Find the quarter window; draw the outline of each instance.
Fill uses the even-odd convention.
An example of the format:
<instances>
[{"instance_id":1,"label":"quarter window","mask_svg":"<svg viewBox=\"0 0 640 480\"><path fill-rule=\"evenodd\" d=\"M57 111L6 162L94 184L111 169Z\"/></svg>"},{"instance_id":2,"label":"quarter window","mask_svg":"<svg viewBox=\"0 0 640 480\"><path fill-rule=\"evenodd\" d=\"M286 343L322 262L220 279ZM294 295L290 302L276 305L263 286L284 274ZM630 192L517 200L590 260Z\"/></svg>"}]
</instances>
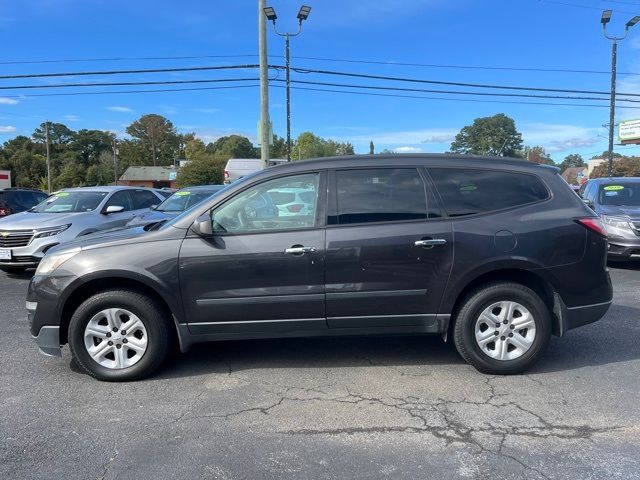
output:
<instances>
[{"instance_id":1,"label":"quarter window","mask_svg":"<svg viewBox=\"0 0 640 480\"><path fill-rule=\"evenodd\" d=\"M534 175L500 171L469 169L443 168L430 168L429 172L443 200L445 209L450 216L455 217L488 212L527 204L540 201L549 197L549 192L539 178Z\"/></svg>"},{"instance_id":2,"label":"quarter window","mask_svg":"<svg viewBox=\"0 0 640 480\"><path fill-rule=\"evenodd\" d=\"M212 212L212 218L214 230L219 232L240 233L249 233L290 229L311 228L315 227L316 212L318 200L318 191L319 173L308 174L285 177L267 181L251 187L240 193Z\"/></svg>"},{"instance_id":3,"label":"quarter window","mask_svg":"<svg viewBox=\"0 0 640 480\"><path fill-rule=\"evenodd\" d=\"M333 218L331 223L346 224L416 220L428 218L425 185L417 170L413 168L392 168L384 169L343 170L336 172L337 194L337 223Z\"/></svg>"}]
</instances>

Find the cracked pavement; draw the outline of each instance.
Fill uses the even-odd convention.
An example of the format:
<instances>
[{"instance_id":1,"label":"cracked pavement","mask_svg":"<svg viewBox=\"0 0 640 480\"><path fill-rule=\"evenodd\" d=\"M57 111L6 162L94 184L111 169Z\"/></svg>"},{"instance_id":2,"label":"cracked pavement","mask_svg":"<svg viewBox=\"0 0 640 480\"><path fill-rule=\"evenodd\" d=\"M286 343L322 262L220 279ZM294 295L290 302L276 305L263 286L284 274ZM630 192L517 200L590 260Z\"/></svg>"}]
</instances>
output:
<instances>
[{"instance_id":1,"label":"cracked pavement","mask_svg":"<svg viewBox=\"0 0 640 480\"><path fill-rule=\"evenodd\" d=\"M195 346L190 353L177 357L153 379L129 384L100 383L83 374L71 363L67 348L62 360L39 355L28 333L24 299L29 276L10 277L0 273L0 349L3 367L0 380L0 478L25 479L207 478L211 479L348 478L640 479L640 263L612 267L615 293L614 304L604 320L553 339L544 357L527 375L504 377L483 375L466 365L440 337L369 337L294 339L219 343Z\"/></svg>"}]
</instances>

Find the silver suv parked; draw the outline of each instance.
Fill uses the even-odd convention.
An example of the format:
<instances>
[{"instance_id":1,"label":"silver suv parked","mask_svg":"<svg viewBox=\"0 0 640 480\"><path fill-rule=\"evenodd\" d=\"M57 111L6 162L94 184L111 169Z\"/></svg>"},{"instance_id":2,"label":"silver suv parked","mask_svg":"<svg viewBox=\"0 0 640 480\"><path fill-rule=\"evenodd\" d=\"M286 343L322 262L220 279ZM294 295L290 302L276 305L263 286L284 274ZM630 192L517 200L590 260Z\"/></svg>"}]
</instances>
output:
<instances>
[{"instance_id":1,"label":"silver suv parked","mask_svg":"<svg viewBox=\"0 0 640 480\"><path fill-rule=\"evenodd\" d=\"M107 187L90 187L67 189L57 192L38 205L24 212L0 219L0 270L12 273L19 273L27 268L37 266L47 250L54 246L87 234L124 226L134 216L163 201L164 197L155 190L143 188L105 186Z\"/></svg>"}]
</instances>

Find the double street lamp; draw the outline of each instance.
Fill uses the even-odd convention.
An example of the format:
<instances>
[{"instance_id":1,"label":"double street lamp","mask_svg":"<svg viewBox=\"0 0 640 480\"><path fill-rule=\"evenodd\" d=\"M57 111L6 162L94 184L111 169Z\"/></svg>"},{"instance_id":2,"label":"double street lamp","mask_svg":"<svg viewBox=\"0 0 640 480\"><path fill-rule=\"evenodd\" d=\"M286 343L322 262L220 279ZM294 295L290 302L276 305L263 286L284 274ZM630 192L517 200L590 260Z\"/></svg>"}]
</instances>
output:
<instances>
[{"instance_id":1,"label":"double street lamp","mask_svg":"<svg viewBox=\"0 0 640 480\"><path fill-rule=\"evenodd\" d=\"M608 158L608 176L612 177L613 163L614 132L615 126L615 108L617 65L617 42L625 39L630 28L640 22L640 16L635 16L625 24L625 28L624 35L620 36L614 36L607 34L606 28L612 17L612 10L605 10L602 14L601 21L603 29L603 33L606 38L612 41L612 56L611 79L610 117L609 122L609 135Z\"/></svg>"},{"instance_id":2,"label":"double street lamp","mask_svg":"<svg viewBox=\"0 0 640 480\"><path fill-rule=\"evenodd\" d=\"M285 50L286 72L286 123L287 137L286 141L287 149L287 161L291 161L291 149L290 110L290 37L296 36L301 33L302 22L308 19L311 9L311 7L305 5L301 6L297 16L298 22L298 28L296 32L279 32L276 27L277 16L273 7L265 7L263 10L265 15L268 20L273 22L275 33L280 36L285 37Z\"/></svg>"}]
</instances>

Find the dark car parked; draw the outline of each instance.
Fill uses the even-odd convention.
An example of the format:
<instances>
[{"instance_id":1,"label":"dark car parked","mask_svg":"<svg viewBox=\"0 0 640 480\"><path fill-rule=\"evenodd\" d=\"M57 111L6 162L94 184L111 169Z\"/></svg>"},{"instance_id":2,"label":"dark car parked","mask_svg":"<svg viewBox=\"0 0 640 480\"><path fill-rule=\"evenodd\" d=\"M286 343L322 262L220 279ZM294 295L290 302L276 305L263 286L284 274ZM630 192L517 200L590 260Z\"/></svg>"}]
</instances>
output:
<instances>
[{"instance_id":1,"label":"dark car parked","mask_svg":"<svg viewBox=\"0 0 640 480\"><path fill-rule=\"evenodd\" d=\"M640 178L628 177L617 178L613 177L588 180L583 195L586 204L591 207L602 220L608 235L608 255L610 260L619 260L623 261L635 258L640 258Z\"/></svg>"},{"instance_id":2,"label":"dark car parked","mask_svg":"<svg viewBox=\"0 0 640 480\"><path fill-rule=\"evenodd\" d=\"M606 265L606 234L599 218L574 194L554 168L514 159L431 155L418 156L378 155L302 161L262 170L235 183L222 192L153 231L121 231L56 247L45 256L30 284L27 305L31 331L42 352L58 356L67 342L77 363L92 376L104 380L129 380L145 377L161 365L174 341L185 351L195 342L235 339L373 334L437 334L452 338L461 356L482 372L509 374L522 372L540 358L551 337L602 318L612 302L612 288ZM251 202L269 191L293 188L316 192L309 207L291 215L258 216Z\"/></svg>"},{"instance_id":3,"label":"dark car parked","mask_svg":"<svg viewBox=\"0 0 640 480\"><path fill-rule=\"evenodd\" d=\"M8 188L0 191L0 217L3 217L28 210L46 199L48 195L41 191L23 188Z\"/></svg>"}]
</instances>

